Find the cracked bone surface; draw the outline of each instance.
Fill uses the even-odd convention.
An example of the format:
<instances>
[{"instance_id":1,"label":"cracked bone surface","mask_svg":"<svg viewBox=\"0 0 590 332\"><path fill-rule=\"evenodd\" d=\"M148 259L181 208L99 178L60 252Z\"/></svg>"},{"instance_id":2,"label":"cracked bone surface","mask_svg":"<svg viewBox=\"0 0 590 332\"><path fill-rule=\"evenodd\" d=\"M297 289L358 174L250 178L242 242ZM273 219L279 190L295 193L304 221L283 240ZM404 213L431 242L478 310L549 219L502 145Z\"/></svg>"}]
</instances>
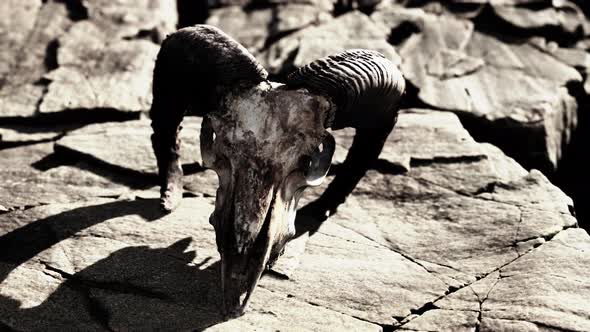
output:
<instances>
[{"instance_id":1,"label":"cracked bone surface","mask_svg":"<svg viewBox=\"0 0 590 332\"><path fill-rule=\"evenodd\" d=\"M264 82L249 90L229 94L225 99L223 109L206 117L203 124L201 143L204 166L214 169L218 173L220 186L217 193L215 210L209 219L216 229L217 246L222 258L222 285L226 298L226 307L244 309L250 295L267 264L277 258L285 243L295 232L295 214L298 201L304 188L312 183L319 184L325 173L310 179L313 170L307 167L326 169L330 166L332 152L326 143L323 147L330 157L314 166L312 161L314 154L320 154L317 148L332 136L324 128L325 119L332 109L331 104L323 97L311 94L305 90L288 90L282 85ZM244 291L247 295L242 304L236 302Z\"/></svg>"}]
</instances>

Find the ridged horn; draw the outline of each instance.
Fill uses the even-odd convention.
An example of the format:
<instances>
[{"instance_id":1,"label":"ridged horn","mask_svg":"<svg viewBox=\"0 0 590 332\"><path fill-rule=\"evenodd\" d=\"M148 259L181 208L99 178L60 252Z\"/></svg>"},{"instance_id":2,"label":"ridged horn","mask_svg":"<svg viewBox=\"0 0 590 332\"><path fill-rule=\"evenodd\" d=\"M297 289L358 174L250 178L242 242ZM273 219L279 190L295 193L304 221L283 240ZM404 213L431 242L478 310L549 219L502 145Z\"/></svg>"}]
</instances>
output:
<instances>
[{"instance_id":1,"label":"ridged horn","mask_svg":"<svg viewBox=\"0 0 590 332\"><path fill-rule=\"evenodd\" d=\"M243 46L219 29L208 25L198 25L181 29L170 35L164 40L156 61L153 86L155 98L163 93L176 95L175 97L184 99L198 115L203 115L217 107L219 100L226 91L238 85L252 86L267 79L268 73Z\"/></svg>"},{"instance_id":2,"label":"ridged horn","mask_svg":"<svg viewBox=\"0 0 590 332\"><path fill-rule=\"evenodd\" d=\"M405 81L397 66L380 53L369 50L356 49L347 51L322 58L304 66L289 75L287 79L287 86L294 88L304 87L312 92L327 96L336 104L336 110L326 127L337 129L346 127L363 128L370 128L381 127L387 122L394 122L396 116L398 103L405 89Z\"/></svg>"}]
</instances>

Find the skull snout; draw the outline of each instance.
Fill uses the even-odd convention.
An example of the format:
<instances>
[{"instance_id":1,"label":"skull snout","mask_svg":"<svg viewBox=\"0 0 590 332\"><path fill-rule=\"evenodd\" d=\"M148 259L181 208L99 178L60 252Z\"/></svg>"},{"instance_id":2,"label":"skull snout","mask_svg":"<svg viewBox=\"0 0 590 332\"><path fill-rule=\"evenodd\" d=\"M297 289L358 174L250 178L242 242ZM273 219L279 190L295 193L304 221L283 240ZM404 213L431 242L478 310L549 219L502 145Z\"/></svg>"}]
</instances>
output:
<instances>
[{"instance_id":1,"label":"skull snout","mask_svg":"<svg viewBox=\"0 0 590 332\"><path fill-rule=\"evenodd\" d=\"M270 172L261 167L254 168L250 167L236 168L226 186L222 195L217 194L224 199L217 201L215 213L211 217L211 223L215 226L218 249L221 255L221 271L220 269L224 313L229 317L236 317L243 313L254 289L265 268L273 246L273 236L269 233L276 193Z\"/></svg>"}]
</instances>

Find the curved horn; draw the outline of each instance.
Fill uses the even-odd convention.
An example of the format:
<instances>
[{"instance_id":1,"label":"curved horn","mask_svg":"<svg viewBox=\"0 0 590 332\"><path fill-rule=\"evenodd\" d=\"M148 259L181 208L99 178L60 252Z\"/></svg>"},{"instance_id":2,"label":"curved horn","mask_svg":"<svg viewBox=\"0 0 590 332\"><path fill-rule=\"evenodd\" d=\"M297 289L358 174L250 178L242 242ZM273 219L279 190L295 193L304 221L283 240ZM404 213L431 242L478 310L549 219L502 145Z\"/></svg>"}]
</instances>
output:
<instances>
[{"instance_id":1,"label":"curved horn","mask_svg":"<svg viewBox=\"0 0 590 332\"><path fill-rule=\"evenodd\" d=\"M218 28L207 25L197 25L192 27L184 28L170 35L164 40L156 61L153 86L154 102L157 98L172 95L190 105L198 115L203 115L216 108L221 97L230 89L238 85L251 86L267 79L268 73L245 48Z\"/></svg>"},{"instance_id":2,"label":"curved horn","mask_svg":"<svg viewBox=\"0 0 590 332\"><path fill-rule=\"evenodd\" d=\"M179 203L182 196L182 170L179 160L179 150L180 142L178 135L183 117L188 109L194 114L202 116L218 108L224 95L232 89L238 87L246 88L266 80L268 74L250 53L241 45L217 28L206 25L199 25L179 30L166 38L163 42L155 63L153 82L153 99L150 114L153 129L152 142L157 161L161 188L161 206L166 211L172 211Z\"/></svg>"},{"instance_id":3,"label":"curved horn","mask_svg":"<svg viewBox=\"0 0 590 332\"><path fill-rule=\"evenodd\" d=\"M405 89L405 80L395 64L376 51L356 49L358 50L350 50L317 60L305 66L290 74L287 79L287 85L295 88L304 87L313 92L328 96L336 105L336 110L326 127L337 129L346 127L363 128L381 127L385 122L389 123L394 122L398 103Z\"/></svg>"}]
</instances>

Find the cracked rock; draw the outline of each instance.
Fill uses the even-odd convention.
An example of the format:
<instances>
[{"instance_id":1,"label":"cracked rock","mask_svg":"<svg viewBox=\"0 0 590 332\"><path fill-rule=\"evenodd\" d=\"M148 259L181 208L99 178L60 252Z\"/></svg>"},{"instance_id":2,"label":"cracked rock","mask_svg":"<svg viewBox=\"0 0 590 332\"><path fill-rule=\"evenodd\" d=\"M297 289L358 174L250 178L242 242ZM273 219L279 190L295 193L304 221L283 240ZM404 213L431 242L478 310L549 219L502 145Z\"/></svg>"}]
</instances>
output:
<instances>
[{"instance_id":1,"label":"cracked rock","mask_svg":"<svg viewBox=\"0 0 590 332\"><path fill-rule=\"evenodd\" d=\"M117 123L93 124L71 132L56 142L56 148L73 152L102 161L110 165L128 169L146 174L157 174L157 166L151 145L151 137L152 131L149 120L137 120ZM181 133L183 157L190 158L190 162L200 162L199 141L200 119L190 117L184 121ZM104 147L110 147L106 151Z\"/></svg>"},{"instance_id":2,"label":"cracked rock","mask_svg":"<svg viewBox=\"0 0 590 332\"><path fill-rule=\"evenodd\" d=\"M240 6L230 6L212 10L209 17L205 23L218 27L248 49L252 53L262 49L270 35L269 27L273 20L273 9L269 8L260 10L246 11Z\"/></svg>"},{"instance_id":3,"label":"cracked rock","mask_svg":"<svg viewBox=\"0 0 590 332\"><path fill-rule=\"evenodd\" d=\"M294 69L302 66L316 59L349 49L356 48L364 48L379 51L396 64L400 63L400 59L394 47L386 42L386 34L370 18L358 11L353 11L321 25L306 28L284 37L256 57L271 74L284 74Z\"/></svg>"},{"instance_id":4,"label":"cracked rock","mask_svg":"<svg viewBox=\"0 0 590 332\"><path fill-rule=\"evenodd\" d=\"M480 144L479 150L483 151L483 157L478 159L474 158L454 159L458 162L436 162L420 165L415 165L410 171L408 175L437 185L446 188L450 188L457 192L469 194L474 194L480 191L490 183L498 181L510 181L520 179L529 173L515 161L507 156L496 147L489 144Z\"/></svg>"},{"instance_id":5,"label":"cracked rock","mask_svg":"<svg viewBox=\"0 0 590 332\"><path fill-rule=\"evenodd\" d=\"M71 132L56 142L56 150L69 154L73 153L79 157L104 167L105 164L114 170L152 176L157 175L157 166L150 139L152 131L149 120L137 120L117 123L94 124ZM180 136L182 140L182 156L181 161L184 165L185 173L185 184L188 191L198 195L215 196L218 182L216 173L210 170L204 171L200 165L201 163L199 136L201 119L193 117L186 117L183 123L183 128ZM103 149L108 146L108 150Z\"/></svg>"},{"instance_id":6,"label":"cracked rock","mask_svg":"<svg viewBox=\"0 0 590 332\"><path fill-rule=\"evenodd\" d=\"M428 311L412 320L396 331L446 331L469 332L473 332L477 323L478 313L471 311L459 311L435 309Z\"/></svg>"},{"instance_id":7,"label":"cracked rock","mask_svg":"<svg viewBox=\"0 0 590 332\"><path fill-rule=\"evenodd\" d=\"M44 171L35 167L53 152L53 143L41 143L30 145L0 150L0 176L2 180L0 184L0 205L7 209L23 208L43 204L71 202L90 199L100 196L117 196L129 190L124 186L75 165L61 165Z\"/></svg>"},{"instance_id":8,"label":"cracked rock","mask_svg":"<svg viewBox=\"0 0 590 332\"><path fill-rule=\"evenodd\" d=\"M74 109L86 109L99 111L103 109L113 109L129 112L147 111L151 104L151 84L154 62L158 49L157 45L145 40L135 40L127 41L114 39L96 25L90 21L81 21L73 26L60 40L60 47L58 51L58 61L59 67L44 76L51 82L40 106L40 112L48 113Z\"/></svg>"},{"instance_id":9,"label":"cracked rock","mask_svg":"<svg viewBox=\"0 0 590 332\"><path fill-rule=\"evenodd\" d=\"M67 330L102 331L101 325L92 316L90 312L86 310L84 295L68 286L60 286L60 281L39 270L22 266L18 267L0 262L0 274L2 282L0 286L0 325L19 331L44 330ZM5 277L10 271L10 276Z\"/></svg>"},{"instance_id":10,"label":"cracked rock","mask_svg":"<svg viewBox=\"0 0 590 332\"><path fill-rule=\"evenodd\" d=\"M18 330L38 330L66 319L52 308L77 306L76 312L66 316L72 326L85 326L90 315L101 325L115 330L151 328L182 330L203 329L225 320L219 315L220 293L218 282L218 259L213 228L207 220L213 208L213 199L186 198L173 214L161 215L156 199L127 201L106 199L74 204L54 204L0 215L0 263L2 274L0 280L1 310L7 310L11 315L0 315L0 322ZM327 331L339 326L345 329L379 331L381 327L326 308L322 308L286 294L258 288L253 298L249 314L227 323L216 326L213 330L231 330L235 327L243 328L258 327L262 320L281 330L314 329ZM52 281L39 289L31 278L32 272ZM62 282L46 274L56 273L63 278ZM35 321L15 317L36 317ZM17 255L12 254L15 247L19 249ZM28 289L21 288L27 281ZM410 272L417 269L409 265ZM364 250L372 250L364 244Z\"/></svg>"},{"instance_id":11,"label":"cracked rock","mask_svg":"<svg viewBox=\"0 0 590 332\"><path fill-rule=\"evenodd\" d=\"M590 282L584 269L589 263L590 240L587 233L580 229L568 229L559 233L551 240L511 263L501 268L499 273L495 273L434 303L441 308L451 310L482 310L480 331L493 331L514 329L528 331L544 329L552 330L584 331L590 328L589 321L590 307L585 299L589 296Z\"/></svg>"},{"instance_id":12,"label":"cracked rock","mask_svg":"<svg viewBox=\"0 0 590 332\"><path fill-rule=\"evenodd\" d=\"M541 9L531 9L521 6L512 6L504 4L491 4L496 15L517 28L529 29L555 28L565 33L574 34L578 31L584 29L584 15L580 9L571 2L567 1L559 1L548 7Z\"/></svg>"},{"instance_id":13,"label":"cracked rock","mask_svg":"<svg viewBox=\"0 0 590 332\"><path fill-rule=\"evenodd\" d=\"M24 127L16 128L0 128L0 144L5 143L12 143L35 142L48 141L56 139L60 136L60 132L55 132L51 130L46 131L34 132L29 132L28 128Z\"/></svg>"},{"instance_id":14,"label":"cracked rock","mask_svg":"<svg viewBox=\"0 0 590 332\"><path fill-rule=\"evenodd\" d=\"M260 301L252 304L251 312L237 319L225 322L207 329L205 331L240 331L257 329L261 326L271 326L275 329L282 331L300 331L304 330L315 331L334 331L334 329L342 331L382 331L381 326L345 315L317 305L301 301L271 292L263 288L256 291Z\"/></svg>"},{"instance_id":15,"label":"cracked rock","mask_svg":"<svg viewBox=\"0 0 590 332\"><path fill-rule=\"evenodd\" d=\"M34 115L46 89L45 84L42 80L44 74L53 68L55 60L56 39L64 33L71 25L65 5L54 1L43 2L39 0L7 0L0 3L0 10L3 14L0 20L0 117L24 117Z\"/></svg>"},{"instance_id":16,"label":"cracked rock","mask_svg":"<svg viewBox=\"0 0 590 332\"><path fill-rule=\"evenodd\" d=\"M484 159L486 155L480 144L476 143L466 130L462 127L457 117L451 113L434 112L421 109L401 110L394 132L389 137L379 158L387 161L393 165L407 171L411 169L412 164L417 165L427 163L434 163L437 161L468 160L475 161ZM343 161L354 136L354 130L347 129L334 132L338 146L334 159L339 162Z\"/></svg>"},{"instance_id":17,"label":"cracked rock","mask_svg":"<svg viewBox=\"0 0 590 332\"><path fill-rule=\"evenodd\" d=\"M392 251L367 241L358 235L332 223L325 225L307 241L306 251L301 255L299 267L288 281L266 278L260 281L260 287L277 292L291 294L297 299L302 299L329 309L373 322L391 325L396 322L391 318L410 314L410 310L443 294L448 289L444 283L415 263Z\"/></svg>"},{"instance_id":18,"label":"cracked rock","mask_svg":"<svg viewBox=\"0 0 590 332\"><path fill-rule=\"evenodd\" d=\"M383 246L438 267L431 269L452 286L456 286L483 275L516 258L536 244L525 241L538 237L550 236L562 229L576 225L576 220L570 213L571 200L537 171L526 172L523 168L497 150L486 145L476 143L463 129L454 114L423 110L400 113L399 125L388 139L396 142L382 152L379 159L388 160L405 154L407 159L415 160L407 173L387 174L369 171L349 198L329 220L355 231ZM519 252L515 252L512 246L524 240ZM435 158L430 151L442 154L448 158Z\"/></svg>"},{"instance_id":19,"label":"cracked rock","mask_svg":"<svg viewBox=\"0 0 590 332\"><path fill-rule=\"evenodd\" d=\"M569 215L573 206L573 201L558 188L549 182L549 180L540 172L536 170L532 170L528 175L517 180L506 183L493 183L488 190L478 195L480 197L514 205L524 206L551 212L558 212L564 214Z\"/></svg>"},{"instance_id":20,"label":"cracked rock","mask_svg":"<svg viewBox=\"0 0 590 332\"><path fill-rule=\"evenodd\" d=\"M419 89L418 98L427 104L438 108L455 112L468 121L468 128L478 135L477 139L493 142L510 155L518 157L522 163L546 170L554 170L561 157L563 148L570 142L571 136L577 125L576 99L568 94L566 83L581 83L581 76L573 67L529 43L503 42L496 38L474 31L473 22L445 15L437 16L414 9L410 10L397 7L385 7L371 16L389 31L404 22L415 25L420 32L410 36L399 49L402 60L402 71L407 79ZM499 130L503 135L496 135Z\"/></svg>"},{"instance_id":21,"label":"cracked rock","mask_svg":"<svg viewBox=\"0 0 590 332\"><path fill-rule=\"evenodd\" d=\"M225 7L218 9L212 10L206 23L218 27L247 48L250 52L255 53L262 50L270 40L275 38L280 35L298 30L311 25L317 25L332 18L320 8L308 5L295 3L291 4L287 4L264 9L245 11L242 7L236 6Z\"/></svg>"},{"instance_id":22,"label":"cracked rock","mask_svg":"<svg viewBox=\"0 0 590 332\"><path fill-rule=\"evenodd\" d=\"M119 0L115 1L105 0L80 0L82 5L87 12L88 19L101 27L109 37L114 39L125 38L131 38L139 36L143 33L147 32L152 34L152 39L157 42L161 41L166 34L176 30L177 16L176 1L162 0Z\"/></svg>"}]
</instances>

